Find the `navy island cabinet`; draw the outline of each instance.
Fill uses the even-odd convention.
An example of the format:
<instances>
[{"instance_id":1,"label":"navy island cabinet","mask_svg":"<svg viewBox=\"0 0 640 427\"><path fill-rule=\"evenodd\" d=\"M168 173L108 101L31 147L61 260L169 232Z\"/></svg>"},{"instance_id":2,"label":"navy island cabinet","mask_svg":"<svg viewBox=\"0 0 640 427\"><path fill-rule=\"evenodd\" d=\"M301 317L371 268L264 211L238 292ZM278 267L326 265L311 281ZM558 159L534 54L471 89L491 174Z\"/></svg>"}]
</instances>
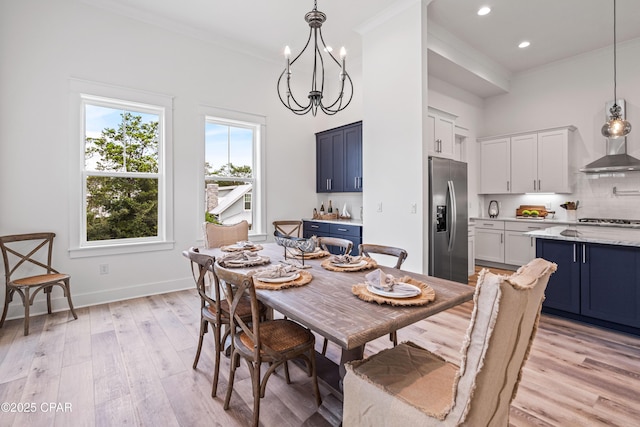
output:
<instances>
[{"instance_id":1,"label":"navy island cabinet","mask_svg":"<svg viewBox=\"0 0 640 427\"><path fill-rule=\"evenodd\" d=\"M585 321L591 323L640 335L640 247L564 241L538 238L536 242L537 256L558 264L558 270L551 276L546 292L546 298L543 305L543 311Z\"/></svg>"},{"instance_id":2,"label":"navy island cabinet","mask_svg":"<svg viewBox=\"0 0 640 427\"><path fill-rule=\"evenodd\" d=\"M341 192L362 192L362 122L357 122L352 124L321 132L316 134L316 189L318 193Z\"/></svg>"}]
</instances>

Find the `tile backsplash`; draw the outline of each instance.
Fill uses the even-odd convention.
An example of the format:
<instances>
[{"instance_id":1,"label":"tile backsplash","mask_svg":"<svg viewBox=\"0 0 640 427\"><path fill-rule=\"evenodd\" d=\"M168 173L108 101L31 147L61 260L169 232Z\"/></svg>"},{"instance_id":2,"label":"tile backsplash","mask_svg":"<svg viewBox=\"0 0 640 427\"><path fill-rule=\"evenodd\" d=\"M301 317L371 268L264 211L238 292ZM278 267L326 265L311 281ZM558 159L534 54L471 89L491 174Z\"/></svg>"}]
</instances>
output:
<instances>
[{"instance_id":1,"label":"tile backsplash","mask_svg":"<svg viewBox=\"0 0 640 427\"><path fill-rule=\"evenodd\" d=\"M516 207L524 204L550 206L550 210L556 210L555 219L567 220L567 212L559 205L568 201L581 201L577 214L577 218L590 217L633 219L640 219L640 171L611 174L591 175L577 172L575 192L571 194L530 194L508 195L482 195L478 213L470 210L470 216L486 217L489 200L498 200L500 207L500 217L514 217ZM613 194L614 186L619 190L637 194Z\"/></svg>"}]
</instances>

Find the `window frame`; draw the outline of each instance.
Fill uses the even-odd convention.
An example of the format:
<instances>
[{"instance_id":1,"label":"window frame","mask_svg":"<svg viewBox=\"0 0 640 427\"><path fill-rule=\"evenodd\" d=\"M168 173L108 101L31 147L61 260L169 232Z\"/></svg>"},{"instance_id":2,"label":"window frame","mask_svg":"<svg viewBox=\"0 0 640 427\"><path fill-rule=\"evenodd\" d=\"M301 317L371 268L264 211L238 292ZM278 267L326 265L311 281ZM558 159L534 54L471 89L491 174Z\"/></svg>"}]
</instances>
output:
<instances>
[{"instance_id":1,"label":"window frame","mask_svg":"<svg viewBox=\"0 0 640 427\"><path fill-rule=\"evenodd\" d=\"M71 125L70 170L77 171L72 174L70 196L70 236L69 253L72 258L163 250L170 250L174 248L173 233L173 198L172 173L173 97L166 95L74 79L70 80ZM158 134L158 172L145 174L121 172L109 173L85 170L85 113L87 104L113 108L121 108L148 113L159 114ZM133 176L141 178L158 179L158 236L114 240L88 241L86 234L86 177L95 175L108 176Z\"/></svg>"},{"instance_id":2,"label":"window frame","mask_svg":"<svg viewBox=\"0 0 640 427\"><path fill-rule=\"evenodd\" d=\"M252 128L254 132L254 143L252 152L254 168L252 182L252 193L253 223L248 235L255 241L266 241L266 202L265 197L266 191L265 170L266 136L266 120L264 116L230 110L221 108L202 105L200 107L199 128L201 145L198 161L198 175L199 179L197 204L198 208L198 222L196 230L199 242L203 242L202 225L205 220L206 201L205 196L205 173L204 169L205 157L205 129L207 121L212 121L230 126L247 127ZM239 180L236 178L227 178L231 180ZM226 178L220 177L221 181Z\"/></svg>"}]
</instances>

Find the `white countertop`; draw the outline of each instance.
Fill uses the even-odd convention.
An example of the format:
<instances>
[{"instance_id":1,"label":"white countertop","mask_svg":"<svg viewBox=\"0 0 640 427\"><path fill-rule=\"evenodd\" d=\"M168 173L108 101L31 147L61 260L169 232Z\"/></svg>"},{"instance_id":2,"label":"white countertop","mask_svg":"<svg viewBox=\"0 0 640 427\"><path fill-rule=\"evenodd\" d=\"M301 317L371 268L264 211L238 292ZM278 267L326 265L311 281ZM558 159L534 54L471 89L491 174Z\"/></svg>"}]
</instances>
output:
<instances>
[{"instance_id":1,"label":"white countertop","mask_svg":"<svg viewBox=\"0 0 640 427\"><path fill-rule=\"evenodd\" d=\"M591 243L610 244L628 246L636 246L640 247L640 228L634 227L630 230L629 227L603 227L595 225L584 226L578 225L559 225L536 231L526 232L525 234L533 237L549 239Z\"/></svg>"},{"instance_id":2,"label":"white countertop","mask_svg":"<svg viewBox=\"0 0 640 427\"><path fill-rule=\"evenodd\" d=\"M640 229L640 224L624 224L602 223L583 223L574 221L555 219L527 219L511 217L500 217L496 218L482 217L473 217L469 220L496 220L510 222L522 222L537 223L555 225L571 225L597 227L619 229Z\"/></svg>"},{"instance_id":3,"label":"white countertop","mask_svg":"<svg viewBox=\"0 0 640 427\"><path fill-rule=\"evenodd\" d=\"M363 224L362 220L356 219L350 218L352 219L343 219L329 220L304 218L301 220L306 221L310 221L327 223L340 224L345 224L349 225L362 226Z\"/></svg>"}]
</instances>

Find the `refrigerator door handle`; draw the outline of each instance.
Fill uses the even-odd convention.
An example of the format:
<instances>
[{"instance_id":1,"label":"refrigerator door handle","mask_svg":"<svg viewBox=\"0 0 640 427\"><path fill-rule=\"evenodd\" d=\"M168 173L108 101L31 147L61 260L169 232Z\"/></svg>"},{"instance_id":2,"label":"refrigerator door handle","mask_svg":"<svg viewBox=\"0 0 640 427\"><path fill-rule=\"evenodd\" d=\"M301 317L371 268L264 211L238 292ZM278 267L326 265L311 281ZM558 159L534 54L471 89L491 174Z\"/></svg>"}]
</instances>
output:
<instances>
[{"instance_id":1,"label":"refrigerator door handle","mask_svg":"<svg viewBox=\"0 0 640 427\"><path fill-rule=\"evenodd\" d=\"M451 222L448 246L448 251L452 252L455 241L457 226L457 220L456 222L457 214L457 209L455 191L454 181L450 180L447 182L449 195L451 206L450 213L451 211Z\"/></svg>"}]
</instances>

